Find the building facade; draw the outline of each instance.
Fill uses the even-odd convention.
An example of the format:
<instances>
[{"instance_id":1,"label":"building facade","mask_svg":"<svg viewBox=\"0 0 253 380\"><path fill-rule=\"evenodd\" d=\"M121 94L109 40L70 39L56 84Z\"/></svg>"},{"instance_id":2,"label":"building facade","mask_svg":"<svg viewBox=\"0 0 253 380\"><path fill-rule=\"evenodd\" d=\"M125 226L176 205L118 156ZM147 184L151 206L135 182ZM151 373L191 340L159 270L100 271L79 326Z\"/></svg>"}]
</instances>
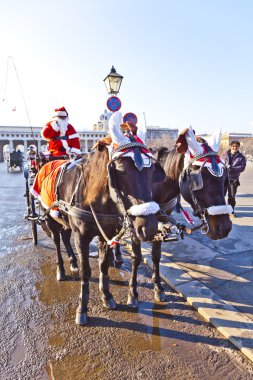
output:
<instances>
[{"instance_id":1,"label":"building facade","mask_svg":"<svg viewBox=\"0 0 253 380\"><path fill-rule=\"evenodd\" d=\"M4 161L3 153L4 147L8 145L10 153L18 147L23 146L23 150L26 155L26 153L29 145L34 144L37 146L38 152L42 151L46 148L47 141L43 140L43 139L40 133L42 128L40 127L32 127L32 128L25 126L21 127L17 126L13 127L7 126L0 126L0 161ZM108 120L103 119L106 123L101 130L87 131L78 131L80 137L81 149L82 153L87 153L91 151L93 146L96 142L98 140L104 137L108 134L107 123ZM154 127L147 127L147 140L154 139L161 139L165 136L168 136L169 139L175 140L178 134L178 130L174 129Z\"/></svg>"},{"instance_id":2,"label":"building facade","mask_svg":"<svg viewBox=\"0 0 253 380\"><path fill-rule=\"evenodd\" d=\"M10 153L17 148L17 146L24 145L24 152L26 153L29 145L34 144L37 146L38 151L43 151L42 147L46 145L48 141L44 141L40 133L42 128L40 127L33 127L32 129L29 127L14 127L0 126L0 161L3 161L3 150L4 146L9 145ZM81 149L82 152L86 153L90 152L92 147L96 141L107 135L107 132L99 131L78 131L80 137Z\"/></svg>"}]
</instances>

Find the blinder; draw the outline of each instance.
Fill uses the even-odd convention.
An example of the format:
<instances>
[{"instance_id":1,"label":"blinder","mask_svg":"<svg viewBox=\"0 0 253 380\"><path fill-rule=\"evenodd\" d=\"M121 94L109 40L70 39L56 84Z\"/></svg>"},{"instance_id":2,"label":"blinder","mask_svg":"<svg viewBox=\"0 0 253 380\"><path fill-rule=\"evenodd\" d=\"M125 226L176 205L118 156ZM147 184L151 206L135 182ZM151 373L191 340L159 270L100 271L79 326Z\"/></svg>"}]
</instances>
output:
<instances>
[{"instance_id":1,"label":"blinder","mask_svg":"<svg viewBox=\"0 0 253 380\"><path fill-rule=\"evenodd\" d=\"M203 188L203 178L201 172L201 168L196 170L191 170L189 173L189 180L191 187L193 191L199 190Z\"/></svg>"}]
</instances>

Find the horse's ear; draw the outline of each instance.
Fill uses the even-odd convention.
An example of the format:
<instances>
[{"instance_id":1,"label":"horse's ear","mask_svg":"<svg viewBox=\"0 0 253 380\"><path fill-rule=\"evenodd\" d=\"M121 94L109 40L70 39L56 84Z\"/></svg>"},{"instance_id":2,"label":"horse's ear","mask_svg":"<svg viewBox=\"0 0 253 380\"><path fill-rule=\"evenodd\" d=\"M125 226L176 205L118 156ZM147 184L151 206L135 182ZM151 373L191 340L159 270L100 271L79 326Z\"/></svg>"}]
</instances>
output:
<instances>
[{"instance_id":1,"label":"horse's ear","mask_svg":"<svg viewBox=\"0 0 253 380\"><path fill-rule=\"evenodd\" d=\"M141 140L142 140L145 145L146 141L146 133L147 131L145 126L141 125L139 126L138 127L137 131L137 135L140 139Z\"/></svg>"},{"instance_id":2,"label":"horse's ear","mask_svg":"<svg viewBox=\"0 0 253 380\"><path fill-rule=\"evenodd\" d=\"M185 153L187 151L188 147L187 140L185 135L189 128L186 128L180 133L176 141L176 151L179 153Z\"/></svg>"},{"instance_id":3,"label":"horse's ear","mask_svg":"<svg viewBox=\"0 0 253 380\"><path fill-rule=\"evenodd\" d=\"M208 144L212 149L213 151L218 152L220 146L221 138L221 128L218 128L211 136L207 136L206 139L208 143Z\"/></svg>"},{"instance_id":4,"label":"horse's ear","mask_svg":"<svg viewBox=\"0 0 253 380\"><path fill-rule=\"evenodd\" d=\"M120 126L122 118L121 114L118 110L117 112L114 112L111 116L108 123L109 131L112 138L112 141L119 145L126 144L130 142L130 140L123 134L121 129Z\"/></svg>"},{"instance_id":5,"label":"horse's ear","mask_svg":"<svg viewBox=\"0 0 253 380\"><path fill-rule=\"evenodd\" d=\"M204 149L201 144L197 141L195 134L191 126L187 128L181 132L177 140L177 148L176 148L178 153L184 153L189 149L190 153L195 156L203 153Z\"/></svg>"},{"instance_id":6,"label":"horse's ear","mask_svg":"<svg viewBox=\"0 0 253 380\"><path fill-rule=\"evenodd\" d=\"M154 165L155 171L154 169L152 181L153 183L162 182L165 180L166 176L166 175L164 170L160 164L161 163L155 162Z\"/></svg>"}]
</instances>

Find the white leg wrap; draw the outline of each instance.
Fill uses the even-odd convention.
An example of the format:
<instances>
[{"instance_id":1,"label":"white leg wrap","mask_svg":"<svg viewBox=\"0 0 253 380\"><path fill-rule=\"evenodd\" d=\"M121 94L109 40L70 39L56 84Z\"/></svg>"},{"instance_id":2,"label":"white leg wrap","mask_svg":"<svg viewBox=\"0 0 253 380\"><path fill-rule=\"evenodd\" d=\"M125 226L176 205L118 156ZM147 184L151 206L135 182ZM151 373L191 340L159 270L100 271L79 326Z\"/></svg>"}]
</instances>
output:
<instances>
[{"instance_id":1,"label":"white leg wrap","mask_svg":"<svg viewBox=\"0 0 253 380\"><path fill-rule=\"evenodd\" d=\"M152 214L154 214L158 212L160 208L158 204L155 202L148 202L141 204L132 206L128 211L129 214L135 216L146 216Z\"/></svg>"},{"instance_id":2,"label":"white leg wrap","mask_svg":"<svg viewBox=\"0 0 253 380\"><path fill-rule=\"evenodd\" d=\"M231 205L222 205L220 206L212 206L208 208L207 209L208 214L211 215L218 215L227 214L231 214L233 210Z\"/></svg>"}]
</instances>

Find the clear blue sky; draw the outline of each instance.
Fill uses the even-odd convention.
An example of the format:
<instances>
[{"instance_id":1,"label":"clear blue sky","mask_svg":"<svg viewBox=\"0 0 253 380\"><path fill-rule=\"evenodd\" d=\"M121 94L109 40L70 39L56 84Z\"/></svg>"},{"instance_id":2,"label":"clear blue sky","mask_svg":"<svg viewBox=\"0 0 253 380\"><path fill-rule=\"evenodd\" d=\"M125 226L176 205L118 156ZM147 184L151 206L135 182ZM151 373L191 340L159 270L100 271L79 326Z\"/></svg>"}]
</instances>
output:
<instances>
[{"instance_id":1,"label":"clear blue sky","mask_svg":"<svg viewBox=\"0 0 253 380\"><path fill-rule=\"evenodd\" d=\"M113 65L124 78L119 96L122 102L122 113L135 112L141 125L144 121L143 112L146 116L147 124L182 129L191 124L198 133L209 133L221 126L224 132L253 132L253 0L121 0L113 2L101 0L45 0L41 1L27 0L0 0L0 47L0 94L4 96L7 57L12 55L18 71L32 125L40 126L49 119L54 108L64 105L70 113L70 122L78 129L90 129L106 107L107 95L103 81ZM0 125L28 125L28 120L13 68L10 64L5 101L0 103ZM15 105L17 112L11 111Z\"/></svg>"}]
</instances>

